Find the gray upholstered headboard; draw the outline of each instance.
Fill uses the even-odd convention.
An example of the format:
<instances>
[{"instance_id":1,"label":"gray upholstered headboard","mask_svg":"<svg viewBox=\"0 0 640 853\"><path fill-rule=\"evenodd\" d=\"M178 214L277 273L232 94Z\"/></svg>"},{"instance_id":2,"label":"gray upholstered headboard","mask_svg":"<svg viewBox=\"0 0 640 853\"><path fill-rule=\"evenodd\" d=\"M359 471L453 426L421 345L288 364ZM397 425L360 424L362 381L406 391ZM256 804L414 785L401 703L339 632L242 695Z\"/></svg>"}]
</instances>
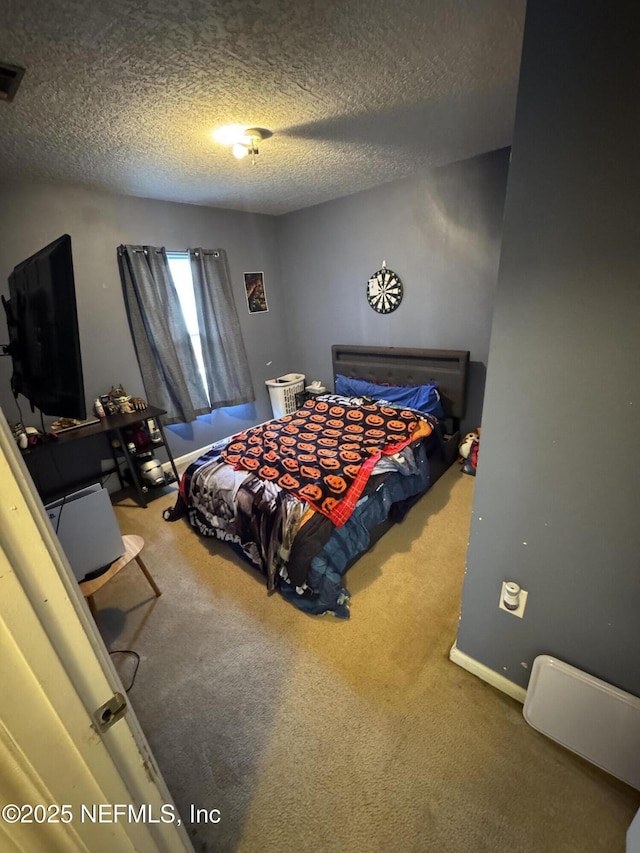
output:
<instances>
[{"instance_id":1,"label":"gray upholstered headboard","mask_svg":"<svg viewBox=\"0 0 640 853\"><path fill-rule=\"evenodd\" d=\"M342 345L333 345L332 351L333 375L340 374L383 384L416 385L434 383L438 385L445 413L457 423L462 418L465 412L469 351L424 349L419 348L373 347Z\"/></svg>"}]
</instances>

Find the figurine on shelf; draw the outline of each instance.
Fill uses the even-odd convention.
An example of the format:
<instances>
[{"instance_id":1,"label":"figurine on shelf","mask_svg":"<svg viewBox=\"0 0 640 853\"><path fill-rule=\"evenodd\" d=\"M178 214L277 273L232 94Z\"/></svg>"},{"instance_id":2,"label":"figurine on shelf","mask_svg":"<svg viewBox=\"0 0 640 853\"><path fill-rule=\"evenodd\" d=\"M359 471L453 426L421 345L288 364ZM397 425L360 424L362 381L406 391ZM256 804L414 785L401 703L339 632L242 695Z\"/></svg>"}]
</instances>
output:
<instances>
[{"instance_id":1,"label":"figurine on shelf","mask_svg":"<svg viewBox=\"0 0 640 853\"><path fill-rule=\"evenodd\" d=\"M134 451L139 452L146 449L149 446L151 439L148 429L144 421L142 421L134 425L126 428L123 432L125 438L128 444L131 443L134 445Z\"/></svg>"},{"instance_id":2,"label":"figurine on shelf","mask_svg":"<svg viewBox=\"0 0 640 853\"><path fill-rule=\"evenodd\" d=\"M111 398L109 394L105 394L99 396L104 411L106 416L111 416L117 414L118 412L117 406Z\"/></svg>"},{"instance_id":3,"label":"figurine on shelf","mask_svg":"<svg viewBox=\"0 0 640 853\"><path fill-rule=\"evenodd\" d=\"M121 414L128 414L143 410L147 408L146 402L141 397L132 397L126 393L122 385L112 387L108 395L113 404L115 411Z\"/></svg>"},{"instance_id":4,"label":"figurine on shelf","mask_svg":"<svg viewBox=\"0 0 640 853\"><path fill-rule=\"evenodd\" d=\"M141 411L147 408L147 404L142 398L138 397L133 397L130 399L130 403L133 407L135 411Z\"/></svg>"},{"instance_id":5,"label":"figurine on shelf","mask_svg":"<svg viewBox=\"0 0 640 853\"><path fill-rule=\"evenodd\" d=\"M125 414L133 412L134 410L130 403L131 396L127 395L122 385L112 386L109 395L115 405L117 411L121 414Z\"/></svg>"}]
</instances>

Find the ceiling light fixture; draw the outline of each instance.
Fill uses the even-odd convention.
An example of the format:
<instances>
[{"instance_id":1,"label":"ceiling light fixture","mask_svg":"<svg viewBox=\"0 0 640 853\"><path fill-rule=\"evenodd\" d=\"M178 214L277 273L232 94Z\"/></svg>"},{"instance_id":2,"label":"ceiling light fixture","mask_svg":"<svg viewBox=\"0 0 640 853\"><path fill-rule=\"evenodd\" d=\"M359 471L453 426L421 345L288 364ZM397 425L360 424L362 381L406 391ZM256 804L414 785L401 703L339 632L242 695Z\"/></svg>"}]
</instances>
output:
<instances>
[{"instance_id":1,"label":"ceiling light fixture","mask_svg":"<svg viewBox=\"0 0 640 853\"><path fill-rule=\"evenodd\" d=\"M272 136L272 132L262 128L252 127L248 128L242 125L230 125L218 129L212 133L214 139L219 142L231 146L233 156L237 159L242 159L250 155L252 164L255 165L257 157L259 153L258 144L263 140Z\"/></svg>"},{"instance_id":2,"label":"ceiling light fixture","mask_svg":"<svg viewBox=\"0 0 640 853\"><path fill-rule=\"evenodd\" d=\"M260 130L256 128L247 129L242 139L234 143L232 147L232 153L236 159L242 159L250 154L252 164L255 165L256 157L259 153L258 144L263 138Z\"/></svg>"}]
</instances>

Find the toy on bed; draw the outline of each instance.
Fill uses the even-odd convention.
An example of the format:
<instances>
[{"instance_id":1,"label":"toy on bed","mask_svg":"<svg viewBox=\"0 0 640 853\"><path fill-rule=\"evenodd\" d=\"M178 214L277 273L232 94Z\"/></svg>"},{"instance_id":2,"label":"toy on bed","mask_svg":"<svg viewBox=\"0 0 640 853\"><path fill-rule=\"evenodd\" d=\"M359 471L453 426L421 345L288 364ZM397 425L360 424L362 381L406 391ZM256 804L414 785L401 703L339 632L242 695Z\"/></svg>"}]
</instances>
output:
<instances>
[{"instance_id":1,"label":"toy on bed","mask_svg":"<svg viewBox=\"0 0 640 853\"><path fill-rule=\"evenodd\" d=\"M479 426L476 431L467 433L459 446L459 461L462 465L461 469L463 473L475 476L477 467L479 445L481 428Z\"/></svg>"}]
</instances>

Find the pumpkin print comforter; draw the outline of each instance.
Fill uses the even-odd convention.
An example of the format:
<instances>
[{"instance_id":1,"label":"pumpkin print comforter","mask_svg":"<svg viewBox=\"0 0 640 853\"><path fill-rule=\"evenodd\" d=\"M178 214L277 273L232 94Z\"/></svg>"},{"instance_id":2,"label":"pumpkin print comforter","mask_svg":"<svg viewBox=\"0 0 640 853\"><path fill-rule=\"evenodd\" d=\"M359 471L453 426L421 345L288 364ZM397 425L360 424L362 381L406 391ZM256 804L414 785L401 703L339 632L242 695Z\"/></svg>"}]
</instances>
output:
<instances>
[{"instance_id":1,"label":"pumpkin print comforter","mask_svg":"<svg viewBox=\"0 0 640 853\"><path fill-rule=\"evenodd\" d=\"M234 437L221 456L231 467L254 473L260 479L274 483L329 518L339 528L348 520L367 483L370 475L381 456L395 454L414 441L431 433L432 425L412 411L373 403L359 405L355 403L315 398L307 401L300 410L276 420L252 428Z\"/></svg>"},{"instance_id":2,"label":"pumpkin print comforter","mask_svg":"<svg viewBox=\"0 0 640 853\"><path fill-rule=\"evenodd\" d=\"M333 395L312 400L296 413L219 441L188 467L181 478L179 496L175 506L163 514L168 522L187 516L192 527L202 536L222 540L263 574L269 591L277 590L297 607L311 614L332 613L341 618L349 618L348 595L341 578L352 558L368 548L369 528L385 519L392 508L426 491L430 483L427 445L438 446L437 421L429 415L373 404L358 405L355 399Z\"/></svg>"}]
</instances>

